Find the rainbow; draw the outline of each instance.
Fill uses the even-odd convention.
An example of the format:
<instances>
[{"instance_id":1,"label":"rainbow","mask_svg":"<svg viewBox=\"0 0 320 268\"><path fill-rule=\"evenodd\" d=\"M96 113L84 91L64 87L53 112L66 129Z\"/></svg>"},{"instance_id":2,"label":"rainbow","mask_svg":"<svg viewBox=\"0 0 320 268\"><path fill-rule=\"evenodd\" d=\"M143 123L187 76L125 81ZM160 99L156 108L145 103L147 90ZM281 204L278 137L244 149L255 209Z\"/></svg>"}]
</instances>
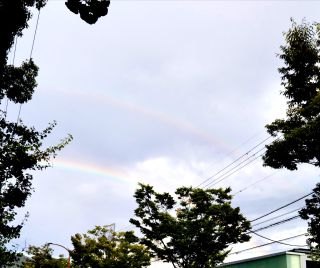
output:
<instances>
[{"instance_id":1,"label":"rainbow","mask_svg":"<svg viewBox=\"0 0 320 268\"><path fill-rule=\"evenodd\" d=\"M203 141L207 142L213 145L218 147L223 150L229 152L234 150L234 146L232 146L223 139L215 134L215 137L201 130L188 122L178 119L161 112L137 105L132 102L121 100L112 96L99 92L95 92L91 90L84 90L80 92L79 91L75 92L71 90L53 89L49 89L50 93L55 93L59 92L59 95L63 94L74 97L75 95L86 100L90 99L96 101L97 103L102 102L100 103L111 105L131 112L140 114L144 116L160 122L171 127L192 135L199 138Z\"/></svg>"},{"instance_id":2,"label":"rainbow","mask_svg":"<svg viewBox=\"0 0 320 268\"><path fill-rule=\"evenodd\" d=\"M95 176L102 177L109 179L122 183L136 183L136 179L132 178L129 177L125 172L118 169L109 168L83 162L77 162L64 159L55 159L51 161L52 167L56 167L62 169L70 171L73 171L85 173Z\"/></svg>"}]
</instances>

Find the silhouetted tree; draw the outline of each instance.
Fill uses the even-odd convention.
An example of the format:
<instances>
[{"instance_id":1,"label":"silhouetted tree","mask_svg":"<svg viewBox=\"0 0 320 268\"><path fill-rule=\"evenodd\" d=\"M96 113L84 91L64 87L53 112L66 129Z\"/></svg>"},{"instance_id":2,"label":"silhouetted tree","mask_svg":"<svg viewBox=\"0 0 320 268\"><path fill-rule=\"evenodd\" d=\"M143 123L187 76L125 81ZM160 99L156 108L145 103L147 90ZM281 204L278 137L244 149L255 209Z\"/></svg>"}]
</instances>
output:
<instances>
[{"instance_id":1,"label":"silhouetted tree","mask_svg":"<svg viewBox=\"0 0 320 268\"><path fill-rule=\"evenodd\" d=\"M128 268L144 268L150 266L150 254L147 248L139 243L139 239L134 235L133 231L123 232L115 232L108 226L98 226L84 234L76 234L71 237L73 248L69 250L71 258L71 267L76 268ZM24 268L60 268L67 266L67 259L62 256L55 258L52 255L52 250L47 244L41 247L30 246L27 252L31 258L24 263Z\"/></svg>"},{"instance_id":2,"label":"silhouetted tree","mask_svg":"<svg viewBox=\"0 0 320 268\"><path fill-rule=\"evenodd\" d=\"M14 42L15 37L21 37L23 30L28 27L28 22L32 15L30 8L35 7L39 9L43 7L47 0L0 0L0 41L1 39L0 46L0 96L3 95L3 91L1 81L3 80L2 75L7 63L7 57L8 53Z\"/></svg>"},{"instance_id":3,"label":"silhouetted tree","mask_svg":"<svg viewBox=\"0 0 320 268\"><path fill-rule=\"evenodd\" d=\"M71 136L68 137L59 144L55 146L47 148L43 148L43 141L49 135L56 123L51 123L44 131L38 131L31 127L25 126L19 117L14 123L7 120L7 110L0 110L0 266L2 267L15 259L15 253L6 248L7 243L13 239L19 237L23 222L19 224L14 224L13 222L17 213L16 209L24 206L25 202L32 192L32 176L29 171L36 170L41 170L49 166L49 160L71 140ZM5 97L14 103L20 105L30 100L37 85L36 80L38 73L38 68L34 63L32 59L27 60L19 67L7 64L7 56L9 51L13 44L15 36L21 36L23 29L29 27L27 23L31 16L30 8L34 6L41 9L45 4L46 0L1 0L0 6L0 104L2 104Z\"/></svg>"},{"instance_id":4,"label":"silhouetted tree","mask_svg":"<svg viewBox=\"0 0 320 268\"><path fill-rule=\"evenodd\" d=\"M28 27L28 22L32 16L30 8L35 7L39 9L44 7L47 1L48 0L0 0L0 50L0 78L1 78L7 62L7 55L14 42L15 37L21 37L23 30ZM67 0L65 4L69 10L76 14L80 14L81 19L90 24L94 24L99 18L108 14L108 8L110 4L110 0ZM0 96L2 93L2 87L0 83Z\"/></svg>"},{"instance_id":5,"label":"silhouetted tree","mask_svg":"<svg viewBox=\"0 0 320 268\"><path fill-rule=\"evenodd\" d=\"M53 250L48 246L50 245L46 244L45 245L41 247L31 246L27 249L27 252L30 257L23 263L22 267L25 268L66 268L68 260L63 256L65 255L61 255L57 258L53 257Z\"/></svg>"},{"instance_id":6,"label":"silhouetted tree","mask_svg":"<svg viewBox=\"0 0 320 268\"><path fill-rule=\"evenodd\" d=\"M170 262L175 268L179 267L184 268L213 268L220 264L229 253L228 246L233 243L244 242L250 239L246 232L250 229L250 223L240 213L240 209L231 207L231 201L230 188L224 189L204 189L188 187L181 187L176 190L176 199L168 193L156 193L151 185L138 184L141 186L136 191L134 196L139 207L135 211L135 218L129 221L137 227L138 227L143 235L141 243L147 246L155 257L166 262Z\"/></svg>"},{"instance_id":7,"label":"silhouetted tree","mask_svg":"<svg viewBox=\"0 0 320 268\"><path fill-rule=\"evenodd\" d=\"M286 45L280 47L282 52L279 56L284 62L285 66L278 69L282 77L282 85L284 89L282 93L288 100L287 116L286 119L277 119L271 124L266 126L268 133L277 138L274 142L266 146L267 150L263 158L264 165L276 168L286 168L290 170L296 170L298 163L308 163L316 166L320 166L320 72L319 27L315 24L308 24L304 22L298 26L294 21L291 28L285 35Z\"/></svg>"},{"instance_id":8,"label":"silhouetted tree","mask_svg":"<svg viewBox=\"0 0 320 268\"><path fill-rule=\"evenodd\" d=\"M42 143L56 123L50 124L48 128L41 132L36 131L34 128L25 126L20 119L16 122L7 122L7 111L0 110L0 267L10 262L14 259L14 253L6 249L5 245L11 240L19 236L23 223L14 226L12 223L16 215L15 209L23 207L28 196L30 196L32 191L32 176L26 171L31 170L43 169L48 166L48 162L50 158L55 156L56 152L61 149L71 140L71 136L64 140L58 145L43 150ZM27 60L19 67L7 64L8 53L12 47L16 37L21 37L24 29L28 28L28 22L32 15L31 8L42 9L48 0L0 0L0 103L2 103L5 97L16 104L21 104L30 100L37 84L36 79L38 72L38 68L34 63L32 59ZM91 24L95 23L101 16L105 16L108 12L110 0L67 0L66 5L68 9L75 13L80 13L81 19ZM44 161L44 165L39 163Z\"/></svg>"},{"instance_id":9,"label":"silhouetted tree","mask_svg":"<svg viewBox=\"0 0 320 268\"><path fill-rule=\"evenodd\" d=\"M308 240L308 244L310 245L311 251L311 255L313 259L320 262L320 183L318 183L316 187L313 191L312 197L306 200L306 205L299 213L302 219L308 220L308 232L310 237Z\"/></svg>"},{"instance_id":10,"label":"silhouetted tree","mask_svg":"<svg viewBox=\"0 0 320 268\"><path fill-rule=\"evenodd\" d=\"M266 146L267 150L263 158L265 166L269 166L275 168L286 168L290 170L296 170L299 163L307 163L316 166L320 166L320 46L320 29L319 24L309 24L305 22L298 24L292 21L292 26L285 35L286 44L280 48L282 53L278 56L284 61L285 66L279 69L282 79L283 93L288 100L287 116L286 119L278 119L266 127L269 133L278 139ZM311 237L309 240L313 257L319 260L320 252L320 227L319 223L320 217L320 185L318 184L314 191L312 198L306 200L306 207L299 212L302 218L308 220L309 227L308 232Z\"/></svg>"},{"instance_id":11,"label":"silhouetted tree","mask_svg":"<svg viewBox=\"0 0 320 268\"><path fill-rule=\"evenodd\" d=\"M96 226L93 230L89 230L86 234L77 234L71 237L73 248L70 252L74 267L81 268L97 267L112 268L142 268L150 266L150 256L148 248L140 244L138 239L134 235L133 231L123 232L115 232L107 226Z\"/></svg>"},{"instance_id":12,"label":"silhouetted tree","mask_svg":"<svg viewBox=\"0 0 320 268\"><path fill-rule=\"evenodd\" d=\"M89 24L93 24L96 23L99 18L108 14L108 8L110 4L110 0L67 0L66 5L70 11L76 14L80 13L80 18Z\"/></svg>"}]
</instances>

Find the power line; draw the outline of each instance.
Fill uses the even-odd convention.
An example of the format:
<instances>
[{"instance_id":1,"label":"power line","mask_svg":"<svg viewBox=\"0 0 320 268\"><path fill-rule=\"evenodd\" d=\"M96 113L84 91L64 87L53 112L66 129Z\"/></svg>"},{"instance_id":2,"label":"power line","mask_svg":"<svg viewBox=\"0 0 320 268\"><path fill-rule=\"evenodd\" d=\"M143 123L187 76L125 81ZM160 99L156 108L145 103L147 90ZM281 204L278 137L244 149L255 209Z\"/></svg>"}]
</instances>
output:
<instances>
[{"instance_id":1,"label":"power line","mask_svg":"<svg viewBox=\"0 0 320 268\"><path fill-rule=\"evenodd\" d=\"M31 49L30 54L30 60L32 57L32 55L34 47L36 36L38 28L39 20L40 16L40 12L41 8L38 9L38 14L37 18L36 25L33 38Z\"/></svg>"},{"instance_id":2,"label":"power line","mask_svg":"<svg viewBox=\"0 0 320 268\"><path fill-rule=\"evenodd\" d=\"M302 209L303 208L300 208L293 210L282 214L267 220L257 223L253 225L252 226L252 227L255 226L268 222L281 217L292 213Z\"/></svg>"},{"instance_id":3,"label":"power line","mask_svg":"<svg viewBox=\"0 0 320 268\"><path fill-rule=\"evenodd\" d=\"M251 222L253 222L265 217L274 213L278 211L295 203L303 199L304 199L312 194L312 193L313 192L309 193L291 202L276 209L261 216L250 221Z\"/></svg>"},{"instance_id":4,"label":"power line","mask_svg":"<svg viewBox=\"0 0 320 268\"><path fill-rule=\"evenodd\" d=\"M18 36L16 34L15 38L14 53L13 54L12 65L14 65L15 61L16 54L17 44L17 40Z\"/></svg>"},{"instance_id":5,"label":"power line","mask_svg":"<svg viewBox=\"0 0 320 268\"><path fill-rule=\"evenodd\" d=\"M271 224L257 229L253 231L249 231L248 234L250 233L257 232L263 230L268 229L272 227L277 226L284 223L300 218L300 216L298 215L291 217L283 220L281 221L276 222Z\"/></svg>"},{"instance_id":6,"label":"power line","mask_svg":"<svg viewBox=\"0 0 320 268\"><path fill-rule=\"evenodd\" d=\"M248 156L251 152L262 144L266 141L272 137L271 135L266 138L253 147L251 148L245 153L223 168L214 174L209 177L195 187L197 188L204 184L222 172L240 160L246 156Z\"/></svg>"},{"instance_id":7,"label":"power line","mask_svg":"<svg viewBox=\"0 0 320 268\"><path fill-rule=\"evenodd\" d=\"M279 240L274 240L267 237L261 235L254 232L251 233L256 234L254 235L258 236L267 240L272 241L272 242L281 244L294 247L304 247L308 245L296 245L292 244L284 243Z\"/></svg>"},{"instance_id":8,"label":"power line","mask_svg":"<svg viewBox=\"0 0 320 268\"><path fill-rule=\"evenodd\" d=\"M264 177L263 178L258 180L239 190L232 195L234 196L238 194L243 192L249 188L273 176L280 171L278 169L277 171Z\"/></svg>"},{"instance_id":9,"label":"power line","mask_svg":"<svg viewBox=\"0 0 320 268\"><path fill-rule=\"evenodd\" d=\"M262 247L276 243L277 243L291 239L302 236L306 235L306 233L301 234L297 235L282 239L272 242L268 243L253 247L242 250L235 252L230 253L229 255L237 254L247 251Z\"/></svg>"},{"instance_id":10,"label":"power line","mask_svg":"<svg viewBox=\"0 0 320 268\"><path fill-rule=\"evenodd\" d=\"M229 177L235 173L253 162L262 156L264 154L261 154L256 157L248 162L248 160L256 155L256 153L252 155L244 161L243 161L230 170L225 173L217 178L211 182L205 185L204 187L207 187L215 185L220 182L224 180ZM265 150L265 148L261 148L257 153L263 150ZM244 163L245 162L247 162L247 163L246 163L238 168L237 167L240 165ZM237 168L237 169L230 173L234 168Z\"/></svg>"},{"instance_id":11,"label":"power line","mask_svg":"<svg viewBox=\"0 0 320 268\"><path fill-rule=\"evenodd\" d=\"M14 44L14 49L12 61L12 66L14 66L15 62L16 53L17 45L17 40L18 36L16 34ZM5 120L7 116L8 105L9 103L9 99L7 96L6 98L5 113Z\"/></svg>"},{"instance_id":12,"label":"power line","mask_svg":"<svg viewBox=\"0 0 320 268\"><path fill-rule=\"evenodd\" d=\"M266 132L265 131L264 129L263 131L261 131L251 136L243 142L235 149L226 154L225 157L227 157L233 154L237 151L244 145L246 144L253 139L262 133ZM271 136L267 137L269 138L273 137Z\"/></svg>"},{"instance_id":13,"label":"power line","mask_svg":"<svg viewBox=\"0 0 320 268\"><path fill-rule=\"evenodd\" d=\"M35 43L36 37L37 32L39 23L40 13L41 8L38 9L38 14L36 22L36 24L34 32L33 39L32 43L31 48L29 59L30 61L32 57L32 56ZM20 103L19 108L17 119L17 123L16 124L18 125L20 118L21 111L22 105L22 103Z\"/></svg>"}]
</instances>

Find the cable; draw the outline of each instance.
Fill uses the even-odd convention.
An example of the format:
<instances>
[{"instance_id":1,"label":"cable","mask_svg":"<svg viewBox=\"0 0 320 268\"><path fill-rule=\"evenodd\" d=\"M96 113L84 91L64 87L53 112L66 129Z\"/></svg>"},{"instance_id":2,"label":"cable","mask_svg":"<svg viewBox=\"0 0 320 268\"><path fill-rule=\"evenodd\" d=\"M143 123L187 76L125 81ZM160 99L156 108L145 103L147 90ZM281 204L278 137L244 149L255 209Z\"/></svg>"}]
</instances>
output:
<instances>
[{"instance_id":1,"label":"cable","mask_svg":"<svg viewBox=\"0 0 320 268\"><path fill-rule=\"evenodd\" d=\"M41 10L39 7L38 14L36 23L36 27L34 33L33 40L30 53L30 60L32 57L32 55L35 42L36 36L37 31L39 22L40 14L40 10Z\"/></svg>"},{"instance_id":2,"label":"cable","mask_svg":"<svg viewBox=\"0 0 320 268\"><path fill-rule=\"evenodd\" d=\"M235 252L230 253L229 255L237 254L247 251L258 248L262 247L276 243L277 243L291 239L302 236L306 235L306 233L302 233L304 234L297 235L282 239L272 242L268 243L253 247L242 250Z\"/></svg>"},{"instance_id":3,"label":"cable","mask_svg":"<svg viewBox=\"0 0 320 268\"><path fill-rule=\"evenodd\" d=\"M197 188L204 184L208 181L212 179L214 177L222 172L237 162L241 159L246 156L251 152L262 144L266 141L272 137L271 135L266 138L253 147L251 148L245 153L236 159L231 163L226 166L217 172L213 175L209 177L195 187Z\"/></svg>"},{"instance_id":4,"label":"cable","mask_svg":"<svg viewBox=\"0 0 320 268\"><path fill-rule=\"evenodd\" d=\"M29 59L31 60L34 47L36 36L38 28L39 23L40 13L41 8L38 9L38 14L37 18L36 25L33 37L32 45L31 48L30 55ZM16 124L18 125L20 118L21 111L22 105L22 103L20 103L19 108L17 119L17 123Z\"/></svg>"},{"instance_id":5,"label":"cable","mask_svg":"<svg viewBox=\"0 0 320 268\"><path fill-rule=\"evenodd\" d=\"M228 156L232 154L242 147L242 146L246 144L253 139L258 136L262 133L265 133L265 130L263 130L259 132L254 134L254 135L251 136L246 140L240 144L237 148L233 150L225 156ZM271 138L272 137L271 135L267 138Z\"/></svg>"},{"instance_id":6,"label":"cable","mask_svg":"<svg viewBox=\"0 0 320 268\"><path fill-rule=\"evenodd\" d=\"M279 172L279 170L277 170L277 171L264 177L263 178L256 181L251 184L250 184L247 186L234 193L233 196L235 196L240 193L257 184L260 182L265 180L270 177L275 175L275 174Z\"/></svg>"},{"instance_id":7,"label":"cable","mask_svg":"<svg viewBox=\"0 0 320 268\"><path fill-rule=\"evenodd\" d=\"M19 106L18 117L17 115L17 120L16 124L18 125L18 124L20 117L21 110L22 106L22 104L20 104Z\"/></svg>"},{"instance_id":8,"label":"cable","mask_svg":"<svg viewBox=\"0 0 320 268\"><path fill-rule=\"evenodd\" d=\"M14 65L15 61L16 52L17 44L17 40L18 36L16 34L15 39L15 43L13 57L12 61L12 65Z\"/></svg>"},{"instance_id":9,"label":"cable","mask_svg":"<svg viewBox=\"0 0 320 268\"><path fill-rule=\"evenodd\" d=\"M213 181L204 186L205 187L213 186L229 177L235 173L253 162L257 159L261 157L264 154L261 154L256 157L245 164L232 172L233 173L227 174L235 168L242 164L244 162L245 162L252 157L253 157L257 154L255 153L244 161L243 161L227 172L217 178ZM260 152L261 150L265 150L265 148L262 149L257 152Z\"/></svg>"},{"instance_id":10,"label":"cable","mask_svg":"<svg viewBox=\"0 0 320 268\"><path fill-rule=\"evenodd\" d=\"M287 212L272 218L261 222L257 223L253 225L252 226L252 227L255 226L262 224L275 219L282 217L282 216L287 215L294 212L302 209L302 207L297 209L296 209L289 212Z\"/></svg>"},{"instance_id":11,"label":"cable","mask_svg":"<svg viewBox=\"0 0 320 268\"><path fill-rule=\"evenodd\" d=\"M288 207L288 206L293 204L311 195L313 192L310 193L305 195L291 202L276 209L259 217L250 221L251 222L253 222L265 217L286 207Z\"/></svg>"},{"instance_id":12,"label":"cable","mask_svg":"<svg viewBox=\"0 0 320 268\"><path fill-rule=\"evenodd\" d=\"M16 34L15 38L13 57L12 61L12 65L14 66L16 53L17 45L17 40L18 36ZM6 120L7 114L9 99L10 98L6 97L6 101L5 112L5 118Z\"/></svg>"},{"instance_id":13,"label":"cable","mask_svg":"<svg viewBox=\"0 0 320 268\"><path fill-rule=\"evenodd\" d=\"M263 230L268 229L275 226L291 221L297 219L301 217L298 215L295 216L291 217L283 220L281 221L276 222L272 224L262 227L253 231L249 231L247 234L260 231Z\"/></svg>"},{"instance_id":14,"label":"cable","mask_svg":"<svg viewBox=\"0 0 320 268\"><path fill-rule=\"evenodd\" d=\"M258 236L267 240L272 241L272 242L281 244L294 247L304 247L308 245L296 245L285 243L282 242L278 240L274 240L267 237L261 235L254 232L251 232L254 234Z\"/></svg>"}]
</instances>

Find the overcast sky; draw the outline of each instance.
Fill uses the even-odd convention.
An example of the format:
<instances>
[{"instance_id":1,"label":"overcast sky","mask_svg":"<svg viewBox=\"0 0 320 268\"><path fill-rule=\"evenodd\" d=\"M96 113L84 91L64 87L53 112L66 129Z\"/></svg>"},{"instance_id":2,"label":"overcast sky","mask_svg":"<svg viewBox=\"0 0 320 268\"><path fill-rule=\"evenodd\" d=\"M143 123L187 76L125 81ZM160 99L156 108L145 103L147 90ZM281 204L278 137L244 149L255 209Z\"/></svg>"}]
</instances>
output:
<instances>
[{"instance_id":1,"label":"overcast sky","mask_svg":"<svg viewBox=\"0 0 320 268\"><path fill-rule=\"evenodd\" d=\"M102 18L94 25L89 25L67 10L62 0L50 0L41 13L33 56L40 69L37 88L32 101L22 107L22 118L24 122L42 129L51 121L57 120L58 125L46 143L51 146L70 133L75 138L58 156L49 170L35 173L34 184L35 191L26 206L30 216L17 243L23 248L27 244L39 245L50 242L71 246L70 236L78 232L83 233L97 225L116 223L116 230L131 230L128 221L135 207L133 196L138 182L150 183L158 191L173 192L176 187L198 185L268 137L263 127L274 119L285 116L285 99L280 95L281 81L277 69L282 63L276 56L284 42L282 33L290 28L290 16L300 23L303 18L310 22L319 21L320 2L314 1L112 1L108 15ZM234 202L250 220L257 217L310 192L319 178L319 170L303 165L298 171L274 170L262 167L262 161L258 159L214 186L231 186L234 192L246 189L235 195ZM306 224L299 219L289 223L265 230L262 234L273 239L280 239L306 232ZM15 64L29 57L35 25L36 13L23 37L18 39ZM290 249L282 245L273 245L231 256L228 261ZM261 238L253 237L250 243L234 246L234 251L269 242ZM17 117L17 107L9 103L9 117ZM300 237L287 242L304 246L305 237ZM282 213L302 207L302 201L280 212ZM155 262L152 267L172 267Z\"/></svg>"}]
</instances>

